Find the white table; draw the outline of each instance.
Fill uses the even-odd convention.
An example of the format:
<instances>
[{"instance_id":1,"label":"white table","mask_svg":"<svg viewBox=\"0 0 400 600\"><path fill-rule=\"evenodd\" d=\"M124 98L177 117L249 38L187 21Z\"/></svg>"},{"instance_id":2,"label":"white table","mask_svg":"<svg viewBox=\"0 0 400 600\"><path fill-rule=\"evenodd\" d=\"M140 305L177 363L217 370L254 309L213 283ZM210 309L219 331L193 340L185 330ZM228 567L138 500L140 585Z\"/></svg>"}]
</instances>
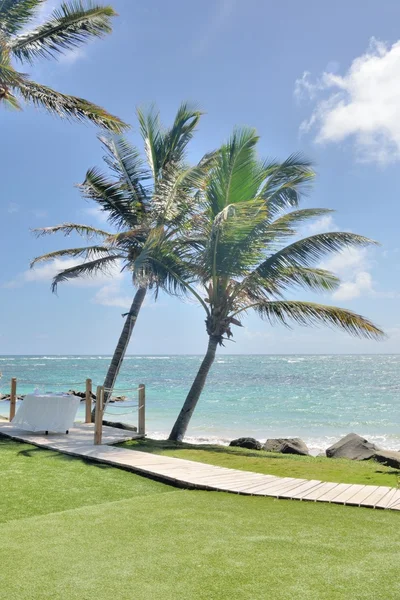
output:
<instances>
[{"instance_id":1,"label":"white table","mask_svg":"<svg viewBox=\"0 0 400 600\"><path fill-rule=\"evenodd\" d=\"M34 432L38 431L58 433L68 433L68 430L73 426L75 418L81 398L71 395L31 394L33 395L26 395L21 405L20 405L12 422L13 425L21 429Z\"/></svg>"}]
</instances>

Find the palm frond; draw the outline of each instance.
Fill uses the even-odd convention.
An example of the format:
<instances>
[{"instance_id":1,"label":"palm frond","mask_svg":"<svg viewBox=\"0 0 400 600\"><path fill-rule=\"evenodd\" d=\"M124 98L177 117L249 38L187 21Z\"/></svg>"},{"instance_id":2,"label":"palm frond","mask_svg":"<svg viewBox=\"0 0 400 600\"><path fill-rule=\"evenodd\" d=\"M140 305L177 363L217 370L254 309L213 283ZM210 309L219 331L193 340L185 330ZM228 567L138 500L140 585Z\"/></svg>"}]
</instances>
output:
<instances>
[{"instance_id":1,"label":"palm frond","mask_svg":"<svg viewBox=\"0 0 400 600\"><path fill-rule=\"evenodd\" d=\"M84 122L88 120L96 125L115 133L120 133L128 127L122 120L117 117L110 114L102 108L84 99L60 93L48 87L29 80L17 81L11 84L15 91L19 93L26 102L30 102L35 106L46 109L49 112L61 118L73 121Z\"/></svg>"},{"instance_id":2,"label":"palm frond","mask_svg":"<svg viewBox=\"0 0 400 600\"><path fill-rule=\"evenodd\" d=\"M115 254L115 255L103 257L98 259L80 264L61 271L53 279L51 288L55 293L59 284L68 280L75 279L83 276L90 277L95 277L98 273L110 274L110 267L117 261L125 257Z\"/></svg>"},{"instance_id":3,"label":"palm frond","mask_svg":"<svg viewBox=\"0 0 400 600\"><path fill-rule=\"evenodd\" d=\"M229 205L256 198L258 190L263 179L263 171L261 163L257 160L255 149L258 137L254 129L243 128L235 130L229 141L217 153L215 162L205 196L210 210L215 217Z\"/></svg>"},{"instance_id":4,"label":"palm frond","mask_svg":"<svg viewBox=\"0 0 400 600\"><path fill-rule=\"evenodd\" d=\"M143 160L138 149L130 144L128 140L121 136L98 136L106 151L104 160L114 174L118 178L120 186L126 189L131 198L131 202L137 204L137 211L141 210L144 214L147 209L147 199L148 191L143 183L151 178L150 173Z\"/></svg>"},{"instance_id":5,"label":"palm frond","mask_svg":"<svg viewBox=\"0 0 400 600\"><path fill-rule=\"evenodd\" d=\"M71 235L72 233L76 233L81 236L90 239L96 236L104 238L112 237L111 233L98 228L92 227L87 225L72 223L64 223L59 225L41 228L37 228L30 230L37 236L35 237L40 237L54 234L60 232L67 236Z\"/></svg>"},{"instance_id":6,"label":"palm frond","mask_svg":"<svg viewBox=\"0 0 400 600\"><path fill-rule=\"evenodd\" d=\"M276 277L267 280L272 283L281 290L290 287L297 286L316 292L320 291L325 292L330 292L336 290L340 284L340 279L330 271L323 269L294 266L280 269Z\"/></svg>"},{"instance_id":7,"label":"palm frond","mask_svg":"<svg viewBox=\"0 0 400 600\"><path fill-rule=\"evenodd\" d=\"M164 139L164 155L161 160L162 169L170 163L180 163L184 158L184 153L189 142L193 137L195 129L200 119L202 112L191 106L186 101L179 107L172 126L165 134Z\"/></svg>"},{"instance_id":8,"label":"palm frond","mask_svg":"<svg viewBox=\"0 0 400 600\"><path fill-rule=\"evenodd\" d=\"M139 108L137 110L137 116L139 121L140 129L144 144L148 163L155 183L158 179L162 167L162 159L164 143L164 137L165 133L161 125L159 113L153 105L147 110Z\"/></svg>"},{"instance_id":9,"label":"palm frond","mask_svg":"<svg viewBox=\"0 0 400 600\"><path fill-rule=\"evenodd\" d=\"M254 273L265 278L272 274L282 267L301 266L311 266L328 254L333 252L337 252L350 247L365 247L372 244L377 244L373 240L359 235L348 232L328 232L314 235L297 241L287 246L266 259L255 269Z\"/></svg>"},{"instance_id":10,"label":"palm frond","mask_svg":"<svg viewBox=\"0 0 400 600\"><path fill-rule=\"evenodd\" d=\"M87 171L85 181L79 186L85 198L93 200L100 206L102 211L106 212L108 216L108 221L115 226L121 229L128 227L130 229L136 227L143 212L143 206L132 201L131 193L115 179L108 179L98 168L92 168Z\"/></svg>"},{"instance_id":11,"label":"palm frond","mask_svg":"<svg viewBox=\"0 0 400 600\"><path fill-rule=\"evenodd\" d=\"M72 0L63 3L59 9L54 10L48 21L40 25L32 31L27 32L14 37L9 46L13 54L20 60L26 60L32 63L35 58L51 58L67 50L73 49L93 38L102 37L112 31L111 20L116 14L111 6L102 6L90 3L84 3L79 0Z\"/></svg>"},{"instance_id":12,"label":"palm frond","mask_svg":"<svg viewBox=\"0 0 400 600\"><path fill-rule=\"evenodd\" d=\"M265 181L259 193L260 197L264 199L267 204L271 218L281 211L290 208L294 208L298 206L301 195L307 192L315 176L311 162L303 157L301 153L296 153L289 156L286 160L281 163L274 161L264 163Z\"/></svg>"},{"instance_id":13,"label":"palm frond","mask_svg":"<svg viewBox=\"0 0 400 600\"><path fill-rule=\"evenodd\" d=\"M0 0L0 32L4 34L14 35L29 23L29 22L35 15L38 8L47 0Z\"/></svg>"},{"instance_id":14,"label":"palm frond","mask_svg":"<svg viewBox=\"0 0 400 600\"><path fill-rule=\"evenodd\" d=\"M163 223L167 226L178 226L184 221L188 222L193 211L197 209L198 203L196 196L196 192L203 187L208 171L208 166L197 165L193 167L186 167L173 163L169 163L163 170L163 175L153 193L151 203L151 211L157 225Z\"/></svg>"},{"instance_id":15,"label":"palm frond","mask_svg":"<svg viewBox=\"0 0 400 600\"><path fill-rule=\"evenodd\" d=\"M40 263L52 261L57 258L62 258L66 257L75 258L80 257L86 260L91 259L112 255L113 253L112 249L106 246L87 246L89 247L73 248L60 250L51 252L35 258L31 261L30 266L32 268Z\"/></svg>"},{"instance_id":16,"label":"palm frond","mask_svg":"<svg viewBox=\"0 0 400 600\"><path fill-rule=\"evenodd\" d=\"M381 339L385 337L384 332L370 321L364 317L346 309L307 302L295 301L275 301L273 302L266 302L257 304L253 307L261 318L268 320L271 324L278 323L288 326L292 322L304 326L313 326L324 325L333 327L339 329L357 337L372 339Z\"/></svg>"}]
</instances>

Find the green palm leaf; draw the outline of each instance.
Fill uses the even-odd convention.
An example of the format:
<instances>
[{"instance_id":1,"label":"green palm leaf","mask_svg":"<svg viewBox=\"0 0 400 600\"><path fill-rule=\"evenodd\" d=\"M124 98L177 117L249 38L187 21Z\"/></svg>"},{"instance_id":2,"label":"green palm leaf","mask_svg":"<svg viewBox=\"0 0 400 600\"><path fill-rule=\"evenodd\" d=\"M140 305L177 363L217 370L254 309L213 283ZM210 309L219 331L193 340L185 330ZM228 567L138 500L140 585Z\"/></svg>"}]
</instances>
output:
<instances>
[{"instance_id":1,"label":"green palm leaf","mask_svg":"<svg viewBox=\"0 0 400 600\"><path fill-rule=\"evenodd\" d=\"M143 205L135 201L136 195L132 199L132 195L128 189L117 180L108 179L98 168L92 168L87 171L85 181L80 186L84 197L88 199L93 200L100 206L101 210L107 213L109 222L113 225L120 229L130 228L137 226L143 214Z\"/></svg>"},{"instance_id":2,"label":"green palm leaf","mask_svg":"<svg viewBox=\"0 0 400 600\"><path fill-rule=\"evenodd\" d=\"M346 248L353 247L365 247L372 244L377 244L373 240L359 235L347 232L329 232L319 234L299 240L275 253L264 261L256 268L255 273L265 278L269 276L269 274L282 267L299 266L311 266L328 254L334 252L338 252Z\"/></svg>"},{"instance_id":3,"label":"green palm leaf","mask_svg":"<svg viewBox=\"0 0 400 600\"><path fill-rule=\"evenodd\" d=\"M47 0L0 0L0 32L11 35L15 34L28 24L30 20L34 17L38 8Z\"/></svg>"},{"instance_id":4,"label":"green palm leaf","mask_svg":"<svg viewBox=\"0 0 400 600\"><path fill-rule=\"evenodd\" d=\"M62 258L66 257L75 258L93 259L105 256L109 256L112 255L112 250L106 246L91 246L87 247L65 249L51 252L37 257L31 261L30 267L32 268L40 263L51 261L57 258Z\"/></svg>"},{"instance_id":5,"label":"green palm leaf","mask_svg":"<svg viewBox=\"0 0 400 600\"><path fill-rule=\"evenodd\" d=\"M49 112L59 117L74 121L83 122L88 119L97 125L119 134L126 126L121 119L110 114L102 108L89 102L82 98L66 95L58 92L46 86L41 85L29 80L25 80L13 85L14 89L20 94L25 101L29 102L38 107L44 108Z\"/></svg>"},{"instance_id":6,"label":"green palm leaf","mask_svg":"<svg viewBox=\"0 0 400 600\"><path fill-rule=\"evenodd\" d=\"M67 50L73 49L93 38L101 37L111 32L111 20L116 14L111 6L101 6L90 3L85 4L78 0L73 0L68 2L64 2L61 7L53 12L48 21L40 25L32 31L15 36L9 45L12 53L20 60L26 60L30 62L39 57L51 58Z\"/></svg>"},{"instance_id":7,"label":"green palm leaf","mask_svg":"<svg viewBox=\"0 0 400 600\"><path fill-rule=\"evenodd\" d=\"M372 339L381 339L385 337L384 332L370 321L364 317L345 309L313 303L297 301L277 301L260 303L253 307L262 319L267 319L271 324L280 323L288 327L291 322L305 326L317 326L321 324L341 329L354 336Z\"/></svg>"},{"instance_id":8,"label":"green palm leaf","mask_svg":"<svg viewBox=\"0 0 400 600\"><path fill-rule=\"evenodd\" d=\"M60 232L67 236L71 235L72 233L76 233L81 236L90 239L96 236L101 237L105 239L113 235L109 232L105 231L101 229L86 225L73 223L65 223L59 225L41 228L32 229L32 232L38 237L55 234Z\"/></svg>"},{"instance_id":9,"label":"green palm leaf","mask_svg":"<svg viewBox=\"0 0 400 600\"><path fill-rule=\"evenodd\" d=\"M96 259L61 271L55 276L51 287L53 292L56 292L59 284L68 280L75 279L81 277L94 277L100 273L108 275L110 274L110 267L125 256L121 255L115 254Z\"/></svg>"},{"instance_id":10,"label":"green palm leaf","mask_svg":"<svg viewBox=\"0 0 400 600\"><path fill-rule=\"evenodd\" d=\"M279 212L286 209L297 207L302 194L305 194L309 189L315 175L311 162L304 158L301 153L296 153L289 156L286 160L281 163L274 161L264 163L266 180L259 194L267 203L271 217L273 217Z\"/></svg>"}]
</instances>

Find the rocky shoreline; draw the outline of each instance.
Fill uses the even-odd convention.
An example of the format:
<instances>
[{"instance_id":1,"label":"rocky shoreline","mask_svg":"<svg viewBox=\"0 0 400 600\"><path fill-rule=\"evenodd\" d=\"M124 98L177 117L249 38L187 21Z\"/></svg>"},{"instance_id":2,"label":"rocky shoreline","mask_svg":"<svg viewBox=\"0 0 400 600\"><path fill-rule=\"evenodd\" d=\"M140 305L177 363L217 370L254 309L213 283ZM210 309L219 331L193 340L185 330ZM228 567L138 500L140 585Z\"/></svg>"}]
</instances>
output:
<instances>
[{"instance_id":1,"label":"rocky shoreline","mask_svg":"<svg viewBox=\"0 0 400 600\"><path fill-rule=\"evenodd\" d=\"M325 450L325 453L318 455L330 458L344 458L352 460L368 460L372 459L380 463L393 468L400 469L400 452L381 449L366 439L354 433L350 433ZM231 441L229 446L234 447L240 447L254 450L296 455L310 456L309 450L304 441L299 438L279 438L269 439L263 444L254 438L250 437L242 437Z\"/></svg>"},{"instance_id":2,"label":"rocky shoreline","mask_svg":"<svg viewBox=\"0 0 400 600\"><path fill-rule=\"evenodd\" d=\"M76 396L80 398L82 402L85 401L86 393L74 390L68 390L67 394ZM121 402L127 400L127 396L113 396L109 401L110 403ZM0 401L10 401L10 394L3 394L5 395L0 394ZM18 401L23 401L25 396L26 395L18 395L17 398ZM92 392L92 400L95 401L97 396Z\"/></svg>"}]
</instances>

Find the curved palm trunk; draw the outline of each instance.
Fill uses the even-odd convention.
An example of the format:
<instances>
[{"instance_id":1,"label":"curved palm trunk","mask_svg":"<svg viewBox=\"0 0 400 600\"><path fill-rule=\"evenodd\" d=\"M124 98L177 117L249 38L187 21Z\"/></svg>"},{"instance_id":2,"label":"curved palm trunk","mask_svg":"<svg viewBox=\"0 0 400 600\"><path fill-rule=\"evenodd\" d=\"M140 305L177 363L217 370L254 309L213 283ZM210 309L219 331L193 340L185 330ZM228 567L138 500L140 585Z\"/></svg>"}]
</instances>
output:
<instances>
[{"instance_id":1,"label":"curved palm trunk","mask_svg":"<svg viewBox=\"0 0 400 600\"><path fill-rule=\"evenodd\" d=\"M128 314L115 350L103 385L107 390L113 388L114 384L119 372L120 368L131 338L132 332L134 327L147 291L147 287L140 287L137 291L134 297L130 310ZM111 392L106 391L104 399L106 403ZM92 422L94 419L95 409L92 412Z\"/></svg>"},{"instance_id":2,"label":"curved palm trunk","mask_svg":"<svg viewBox=\"0 0 400 600\"><path fill-rule=\"evenodd\" d=\"M172 441L182 441L187 429L192 416L205 384L209 371L214 361L219 338L210 335L207 351L195 379L193 383L178 417L172 429L168 439Z\"/></svg>"}]
</instances>

